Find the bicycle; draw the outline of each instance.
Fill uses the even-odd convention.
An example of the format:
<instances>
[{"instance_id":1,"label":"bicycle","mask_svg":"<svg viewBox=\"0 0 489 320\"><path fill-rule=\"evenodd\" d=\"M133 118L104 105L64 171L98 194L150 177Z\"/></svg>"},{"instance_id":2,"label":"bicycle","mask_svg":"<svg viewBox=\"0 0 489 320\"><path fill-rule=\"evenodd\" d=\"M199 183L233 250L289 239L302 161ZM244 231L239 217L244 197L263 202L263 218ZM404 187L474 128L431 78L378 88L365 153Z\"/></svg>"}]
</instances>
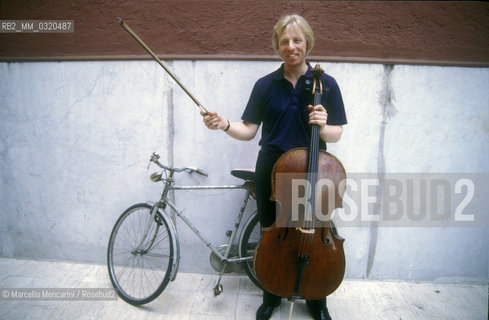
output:
<instances>
[{"instance_id":1,"label":"bicycle","mask_svg":"<svg viewBox=\"0 0 489 320\"><path fill-rule=\"evenodd\" d=\"M220 274L214 290L215 297L223 292L221 282L223 274L233 271L233 267L238 263L244 263L244 268L248 276L254 284L261 288L259 283L254 274L253 263L254 249L259 241L260 231L256 209L242 226L243 216L247 205L250 198L254 198L254 172L245 170L232 170L230 174L245 181L242 185L206 186L174 186L174 174L184 172L190 174L194 173L204 176L208 174L199 169L186 167L182 168L174 168L168 167L159 162L160 156L156 153L152 153L148 167L153 163L164 170L151 174L151 180L155 182L163 182L164 186L160 200L155 203L141 203L133 205L124 211L115 223L109 239L107 254L108 271L112 284L121 298L132 305L140 305L148 303L157 298L163 291L170 281L174 281L178 272L180 257L180 248L178 234L170 215L168 214L170 210L188 226L211 251L210 262L212 267ZM169 191L174 190L210 190L213 189L242 189L246 190L233 230L225 233L229 240L226 244L215 246L189 221L169 198ZM236 248L235 239L241 226L241 231Z\"/></svg>"}]
</instances>

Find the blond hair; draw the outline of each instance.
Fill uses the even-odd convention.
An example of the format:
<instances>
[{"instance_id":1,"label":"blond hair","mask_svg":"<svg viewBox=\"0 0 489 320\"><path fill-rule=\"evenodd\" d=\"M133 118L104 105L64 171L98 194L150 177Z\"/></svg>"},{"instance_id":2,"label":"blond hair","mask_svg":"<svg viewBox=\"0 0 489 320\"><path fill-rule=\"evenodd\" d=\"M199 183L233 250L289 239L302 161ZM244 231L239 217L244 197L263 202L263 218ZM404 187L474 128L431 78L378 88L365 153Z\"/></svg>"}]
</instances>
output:
<instances>
[{"instance_id":1,"label":"blond hair","mask_svg":"<svg viewBox=\"0 0 489 320\"><path fill-rule=\"evenodd\" d=\"M306 41L306 54L308 54L312 49L314 45L314 38L312 29L306 19L301 16L297 14L293 14L289 15L285 15L281 17L275 25L273 29L272 42L273 47L278 53L279 49L279 40L280 36L285 28L290 24L295 23L301 30L304 34Z\"/></svg>"}]
</instances>

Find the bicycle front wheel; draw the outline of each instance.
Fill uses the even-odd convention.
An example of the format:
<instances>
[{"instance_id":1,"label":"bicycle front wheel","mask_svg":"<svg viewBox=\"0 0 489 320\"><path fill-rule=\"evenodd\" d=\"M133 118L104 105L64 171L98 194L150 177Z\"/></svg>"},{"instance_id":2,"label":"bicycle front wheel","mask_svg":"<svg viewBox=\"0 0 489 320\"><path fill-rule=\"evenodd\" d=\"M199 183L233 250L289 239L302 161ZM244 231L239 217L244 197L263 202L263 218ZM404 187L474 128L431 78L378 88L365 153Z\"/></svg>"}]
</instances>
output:
<instances>
[{"instance_id":1,"label":"bicycle front wheel","mask_svg":"<svg viewBox=\"0 0 489 320\"><path fill-rule=\"evenodd\" d=\"M124 211L117 221L110 236L107 253L108 269L111 281L119 296L128 303L135 305L140 305L150 302L160 295L169 282L174 259L173 244L174 238L166 220L157 210L153 216L151 211L158 209L147 204L137 204Z\"/></svg>"}]
</instances>

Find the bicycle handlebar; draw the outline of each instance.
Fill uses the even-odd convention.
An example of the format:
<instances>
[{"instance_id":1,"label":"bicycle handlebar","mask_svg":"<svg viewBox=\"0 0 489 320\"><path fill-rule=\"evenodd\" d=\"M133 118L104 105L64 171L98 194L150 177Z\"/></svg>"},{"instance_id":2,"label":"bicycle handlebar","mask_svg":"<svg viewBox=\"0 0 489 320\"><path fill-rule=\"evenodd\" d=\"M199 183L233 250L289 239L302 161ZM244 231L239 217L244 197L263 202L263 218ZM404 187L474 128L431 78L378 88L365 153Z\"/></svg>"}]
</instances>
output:
<instances>
[{"instance_id":1,"label":"bicycle handlebar","mask_svg":"<svg viewBox=\"0 0 489 320\"><path fill-rule=\"evenodd\" d=\"M160 157L155 151L151 156L149 161L154 163L164 170L167 170L175 172L186 172L189 174L196 173L203 176L208 177L208 174L204 171L200 169L196 168L189 167L175 168L171 168L166 166L159 162Z\"/></svg>"}]
</instances>

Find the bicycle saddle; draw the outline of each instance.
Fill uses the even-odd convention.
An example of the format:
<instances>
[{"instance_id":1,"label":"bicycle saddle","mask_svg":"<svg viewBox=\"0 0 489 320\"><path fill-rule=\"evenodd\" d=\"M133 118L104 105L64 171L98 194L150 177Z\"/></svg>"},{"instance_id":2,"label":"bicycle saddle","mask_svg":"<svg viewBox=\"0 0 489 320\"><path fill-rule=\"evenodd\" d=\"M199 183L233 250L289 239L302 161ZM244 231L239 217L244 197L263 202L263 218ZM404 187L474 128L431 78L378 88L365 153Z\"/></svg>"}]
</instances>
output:
<instances>
[{"instance_id":1,"label":"bicycle saddle","mask_svg":"<svg viewBox=\"0 0 489 320\"><path fill-rule=\"evenodd\" d=\"M245 180L250 181L254 181L255 179L255 173L253 170L241 169L235 169L231 171L231 174L235 177Z\"/></svg>"}]
</instances>

